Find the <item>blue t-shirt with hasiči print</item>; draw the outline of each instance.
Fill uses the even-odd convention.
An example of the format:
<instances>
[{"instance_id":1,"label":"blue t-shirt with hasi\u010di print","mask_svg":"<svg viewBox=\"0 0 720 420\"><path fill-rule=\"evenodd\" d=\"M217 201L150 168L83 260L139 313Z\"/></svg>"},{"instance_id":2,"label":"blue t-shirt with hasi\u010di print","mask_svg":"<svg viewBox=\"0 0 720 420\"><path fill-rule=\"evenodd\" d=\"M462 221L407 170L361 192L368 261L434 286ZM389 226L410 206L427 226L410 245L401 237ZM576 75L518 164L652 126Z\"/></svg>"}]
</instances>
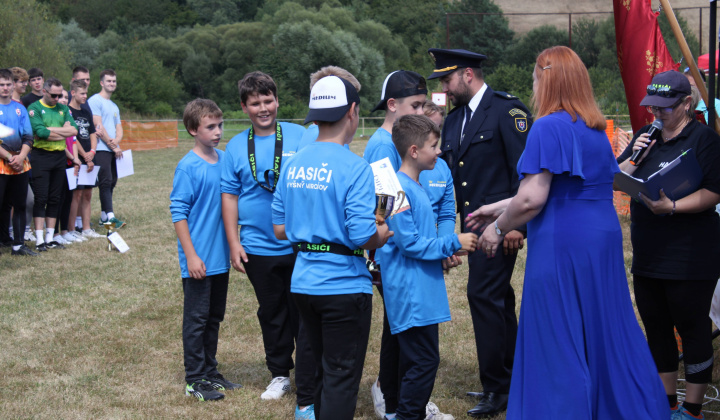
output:
<instances>
[{"instance_id":1,"label":"blue t-shirt with hasi\u010di print","mask_svg":"<svg viewBox=\"0 0 720 420\"><path fill-rule=\"evenodd\" d=\"M373 172L367 162L339 144L327 142L314 142L301 149L282 169L281 176L272 205L272 222L276 225L285 225L286 234L292 244L304 242L313 244L330 243L341 244L351 249L357 249L368 241L377 231L374 213L375 197ZM291 292L312 295L330 295L360 293L372 294L371 277L366 267L365 258L318 252L299 252L292 275Z\"/></svg>"},{"instance_id":2,"label":"blue t-shirt with hasi\u010di print","mask_svg":"<svg viewBox=\"0 0 720 420\"><path fill-rule=\"evenodd\" d=\"M12 129L14 133L9 136L0 138L3 142L1 147L7 150L18 153L22 150L23 137L28 138L33 136L33 132L28 113L24 106L20 103L11 100L7 105L0 104L0 123Z\"/></svg>"},{"instance_id":3,"label":"blue t-shirt with hasi\u010di print","mask_svg":"<svg viewBox=\"0 0 720 420\"><path fill-rule=\"evenodd\" d=\"M389 228L394 232L393 241L380 248L377 253L381 258L384 298L388 319L392 334L396 334L413 327L419 327L449 321L451 318L441 261L460 249L461 245L456 234L446 235L438 237L433 211L428 197L422 186L402 172L397 174L408 201L393 215L385 220Z\"/></svg>"},{"instance_id":4,"label":"blue t-shirt with hasi\u010di print","mask_svg":"<svg viewBox=\"0 0 720 420\"><path fill-rule=\"evenodd\" d=\"M173 223L187 219L191 240L196 253L205 264L207 277L229 271L229 249L224 228L221 211L221 196L220 189L221 167L224 156L223 151L217 150L218 160L214 165L206 161L191 151L179 162L174 175L172 191L170 195L170 209ZM190 278L186 255L178 238L178 253L182 278Z\"/></svg>"},{"instance_id":5,"label":"blue t-shirt with hasi\u010di print","mask_svg":"<svg viewBox=\"0 0 720 420\"><path fill-rule=\"evenodd\" d=\"M223 165L221 192L238 196L238 224L240 228L240 241L246 253L254 255L271 256L292 254L290 242L278 240L274 235L270 213L273 194L260 186L259 182L267 184L264 175L266 171L274 168L274 159L276 135L262 136L254 135L257 181L253 176L249 161L248 140L249 128L232 138L225 148L226 154ZM281 122L283 146L282 144L281 171L297 150L305 128L296 124ZM272 187L274 178L270 175L268 187Z\"/></svg>"}]
</instances>

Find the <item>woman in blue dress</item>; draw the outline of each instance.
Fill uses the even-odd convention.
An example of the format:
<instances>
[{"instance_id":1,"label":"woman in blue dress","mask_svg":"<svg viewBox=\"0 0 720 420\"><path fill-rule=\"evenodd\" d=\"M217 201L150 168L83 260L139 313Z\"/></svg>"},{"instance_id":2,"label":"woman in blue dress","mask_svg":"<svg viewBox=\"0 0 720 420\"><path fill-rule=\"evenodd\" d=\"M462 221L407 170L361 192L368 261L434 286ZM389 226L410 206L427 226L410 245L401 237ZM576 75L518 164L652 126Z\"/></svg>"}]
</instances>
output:
<instances>
[{"instance_id":1,"label":"woman in blue dress","mask_svg":"<svg viewBox=\"0 0 720 420\"><path fill-rule=\"evenodd\" d=\"M533 75L533 93L537 119L530 131L524 153L518 163L521 184L516 197L479 208L467 217L468 228L485 228L478 247L492 259L503 241L503 234L524 223L528 224L528 252L518 334L507 414L508 419L669 419L670 410L650 352L634 313L628 287L623 255L621 228L612 202L614 174L619 170L605 131L606 122L595 101L587 70L577 55L568 47L552 47L538 55Z\"/></svg>"}]
</instances>

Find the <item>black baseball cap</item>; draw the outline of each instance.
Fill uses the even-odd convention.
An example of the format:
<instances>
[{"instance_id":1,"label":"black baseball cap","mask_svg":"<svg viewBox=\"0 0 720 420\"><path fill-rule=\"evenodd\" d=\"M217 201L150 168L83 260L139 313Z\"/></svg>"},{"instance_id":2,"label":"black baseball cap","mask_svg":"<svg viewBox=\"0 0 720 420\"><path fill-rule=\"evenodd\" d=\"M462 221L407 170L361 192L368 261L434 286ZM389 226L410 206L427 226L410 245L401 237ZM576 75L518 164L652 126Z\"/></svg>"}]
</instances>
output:
<instances>
[{"instance_id":1,"label":"black baseball cap","mask_svg":"<svg viewBox=\"0 0 720 420\"><path fill-rule=\"evenodd\" d=\"M426 81L421 75L415 72L402 70L398 70L391 73L387 76L383 84L380 102L373 108L371 112L385 108L388 99L393 98L402 98L421 94L426 95L428 91L426 87Z\"/></svg>"},{"instance_id":2,"label":"black baseball cap","mask_svg":"<svg viewBox=\"0 0 720 420\"><path fill-rule=\"evenodd\" d=\"M356 89L351 83L344 79L337 76L326 76L316 82L311 91L309 105L310 110L306 117L304 124L315 121L328 122L334 122L340 120L347 112L353 103L360 104L360 98Z\"/></svg>"},{"instance_id":3,"label":"black baseball cap","mask_svg":"<svg viewBox=\"0 0 720 420\"><path fill-rule=\"evenodd\" d=\"M432 74L426 79L433 79L441 77L463 68L480 68L483 61L487 59L487 56L462 49L440 49L432 48L427 51L435 62L435 68Z\"/></svg>"},{"instance_id":4,"label":"black baseball cap","mask_svg":"<svg viewBox=\"0 0 720 420\"><path fill-rule=\"evenodd\" d=\"M654 76L651 83L647 88L647 94L640 103L640 106L670 107L676 104L682 98L691 95L691 86L686 76L678 71L672 70L660 73Z\"/></svg>"}]
</instances>

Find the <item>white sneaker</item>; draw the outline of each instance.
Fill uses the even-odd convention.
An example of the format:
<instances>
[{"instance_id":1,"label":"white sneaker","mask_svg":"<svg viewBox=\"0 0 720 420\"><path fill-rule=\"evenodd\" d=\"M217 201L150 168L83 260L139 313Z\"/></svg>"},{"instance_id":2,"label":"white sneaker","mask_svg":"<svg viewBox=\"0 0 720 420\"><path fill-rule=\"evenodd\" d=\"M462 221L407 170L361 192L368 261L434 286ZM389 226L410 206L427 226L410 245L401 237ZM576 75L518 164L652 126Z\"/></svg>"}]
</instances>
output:
<instances>
[{"instance_id":1,"label":"white sneaker","mask_svg":"<svg viewBox=\"0 0 720 420\"><path fill-rule=\"evenodd\" d=\"M454 420L453 416L449 414L445 414L441 413L436 405L432 402L428 402L426 406L426 415L425 420Z\"/></svg>"},{"instance_id":2,"label":"white sneaker","mask_svg":"<svg viewBox=\"0 0 720 420\"><path fill-rule=\"evenodd\" d=\"M92 229L87 229L89 230L83 230L82 232L82 236L86 238L101 238L104 236L97 233Z\"/></svg>"},{"instance_id":3,"label":"white sneaker","mask_svg":"<svg viewBox=\"0 0 720 420\"><path fill-rule=\"evenodd\" d=\"M373 382L371 389L371 395L374 407L375 412L379 419L384 419L386 412L386 407L383 393L378 385L378 381L377 380Z\"/></svg>"},{"instance_id":4,"label":"white sneaker","mask_svg":"<svg viewBox=\"0 0 720 420\"><path fill-rule=\"evenodd\" d=\"M36 237L35 236L31 230L26 230L24 236L24 240L27 241L35 242L36 241Z\"/></svg>"},{"instance_id":5,"label":"white sneaker","mask_svg":"<svg viewBox=\"0 0 720 420\"><path fill-rule=\"evenodd\" d=\"M82 242L78 238L73 235L72 234L72 233L68 231L64 234L61 235L63 239L67 241L69 243L78 242Z\"/></svg>"},{"instance_id":6,"label":"white sneaker","mask_svg":"<svg viewBox=\"0 0 720 420\"><path fill-rule=\"evenodd\" d=\"M64 238L63 236L58 234L53 237L53 241L57 242L62 245L68 245L75 241L69 241Z\"/></svg>"},{"instance_id":7,"label":"white sneaker","mask_svg":"<svg viewBox=\"0 0 720 420\"><path fill-rule=\"evenodd\" d=\"M74 237L76 241L83 242L88 240L87 238L83 237L81 233L76 231L71 231L73 232L68 232L68 234L73 236Z\"/></svg>"},{"instance_id":8,"label":"white sneaker","mask_svg":"<svg viewBox=\"0 0 720 420\"><path fill-rule=\"evenodd\" d=\"M283 396L289 391L291 386L290 381L288 377L274 377L266 389L266 391L261 394L261 399L266 400L272 400L279 399Z\"/></svg>"}]
</instances>

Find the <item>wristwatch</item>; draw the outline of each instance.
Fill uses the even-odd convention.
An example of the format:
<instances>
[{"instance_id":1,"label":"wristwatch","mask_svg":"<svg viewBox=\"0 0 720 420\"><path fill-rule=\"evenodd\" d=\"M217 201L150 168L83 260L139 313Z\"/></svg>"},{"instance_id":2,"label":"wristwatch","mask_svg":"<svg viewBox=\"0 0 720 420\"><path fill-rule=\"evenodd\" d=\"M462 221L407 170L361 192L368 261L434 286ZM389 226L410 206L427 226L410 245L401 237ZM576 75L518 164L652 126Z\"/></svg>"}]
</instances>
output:
<instances>
[{"instance_id":1,"label":"wristwatch","mask_svg":"<svg viewBox=\"0 0 720 420\"><path fill-rule=\"evenodd\" d=\"M494 223L494 225L495 231L498 236L502 236L503 234L499 227L498 226L497 219Z\"/></svg>"}]
</instances>

